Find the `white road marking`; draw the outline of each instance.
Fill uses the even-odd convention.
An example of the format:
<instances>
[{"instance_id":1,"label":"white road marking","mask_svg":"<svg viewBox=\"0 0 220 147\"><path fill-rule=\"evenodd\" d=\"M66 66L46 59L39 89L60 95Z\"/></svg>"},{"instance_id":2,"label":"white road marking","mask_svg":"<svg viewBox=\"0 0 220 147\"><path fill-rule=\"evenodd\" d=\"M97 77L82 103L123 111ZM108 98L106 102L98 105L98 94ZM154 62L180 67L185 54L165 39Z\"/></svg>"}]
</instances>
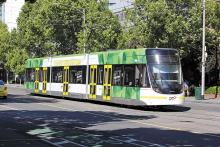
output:
<instances>
[{"instance_id":1,"label":"white road marking","mask_svg":"<svg viewBox=\"0 0 220 147\"><path fill-rule=\"evenodd\" d=\"M0 142L5 142L18 141L39 141L43 139L8 139L6 140L0 140Z\"/></svg>"},{"instance_id":2,"label":"white road marking","mask_svg":"<svg viewBox=\"0 0 220 147\"><path fill-rule=\"evenodd\" d=\"M157 144L147 141L142 141L134 139L135 138L125 137L129 140L123 140L113 137L109 137L112 139L123 142L138 146L142 147L151 146L164 147L163 145ZM141 142L144 144L133 143L135 142Z\"/></svg>"},{"instance_id":3,"label":"white road marking","mask_svg":"<svg viewBox=\"0 0 220 147\"><path fill-rule=\"evenodd\" d=\"M0 105L0 107L3 107L8 109L13 110L19 111L20 110L13 107L6 106Z\"/></svg>"},{"instance_id":4,"label":"white road marking","mask_svg":"<svg viewBox=\"0 0 220 147\"><path fill-rule=\"evenodd\" d=\"M74 145L74 146L87 147L87 146L73 142L62 138L63 141L57 142L53 142L45 139L41 139L44 141L57 147L64 147L61 145L64 145L68 143L70 143Z\"/></svg>"}]
</instances>

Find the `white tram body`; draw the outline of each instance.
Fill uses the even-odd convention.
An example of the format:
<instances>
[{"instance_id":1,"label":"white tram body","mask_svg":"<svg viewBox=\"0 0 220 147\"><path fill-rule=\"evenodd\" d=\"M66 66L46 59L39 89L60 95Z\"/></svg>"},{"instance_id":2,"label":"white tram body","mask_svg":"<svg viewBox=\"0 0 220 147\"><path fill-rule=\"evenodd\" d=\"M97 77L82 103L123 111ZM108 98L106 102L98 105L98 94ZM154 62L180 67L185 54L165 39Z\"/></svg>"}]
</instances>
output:
<instances>
[{"instance_id":1,"label":"white tram body","mask_svg":"<svg viewBox=\"0 0 220 147\"><path fill-rule=\"evenodd\" d=\"M183 85L181 66L178 51L174 49L160 48L154 48L148 49L145 48L141 49L133 49L101 52L83 55L74 55L51 57L28 59L26 66L26 78L25 87L33 93L38 94L73 98L86 99L131 105L179 105L184 102Z\"/></svg>"}]
</instances>

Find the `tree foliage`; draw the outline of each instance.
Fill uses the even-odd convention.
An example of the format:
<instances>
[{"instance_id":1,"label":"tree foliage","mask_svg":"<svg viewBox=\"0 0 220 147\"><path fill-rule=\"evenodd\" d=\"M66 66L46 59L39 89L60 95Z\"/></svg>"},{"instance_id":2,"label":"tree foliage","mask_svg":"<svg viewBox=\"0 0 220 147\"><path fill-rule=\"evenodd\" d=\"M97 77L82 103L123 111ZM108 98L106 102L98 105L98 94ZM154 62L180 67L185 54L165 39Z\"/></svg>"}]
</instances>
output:
<instances>
[{"instance_id":1,"label":"tree foliage","mask_svg":"<svg viewBox=\"0 0 220 147\"><path fill-rule=\"evenodd\" d=\"M18 25L17 29L10 33L7 30L7 26L0 22L0 56L2 63L7 61L7 65L13 71L18 74L22 73L24 66L24 60L29 57L38 57L54 55L78 53L83 53L85 48L86 53L97 51L104 51L108 49L125 48L136 48L145 47L150 48L154 47L167 48L178 48L181 54L184 71L193 71L193 75L187 77L198 77L199 71L194 72L195 69L200 69L202 45L202 0L175 0L171 1L167 0L136 0L134 4L133 8L126 10L126 21L121 25L116 16L108 9L107 0L99 2L95 0L38 0L34 3L26 2L21 11L18 21ZM206 1L206 41L207 51L209 56L207 60L208 65L213 65L215 62L215 66L209 66L208 72L217 67L217 58L211 57L218 57L219 52L217 50L218 43L216 38L220 36L220 4L214 0ZM195 81L199 81L197 78Z\"/></svg>"},{"instance_id":2,"label":"tree foliage","mask_svg":"<svg viewBox=\"0 0 220 147\"><path fill-rule=\"evenodd\" d=\"M164 0L136 0L135 3L134 8L127 11L128 17L127 24L124 30L123 41L120 45L124 48L151 47L162 47L175 48L179 49L184 57L190 54L201 55L202 27L202 5L201 1L187 0L176 0L172 1ZM207 1L206 16L206 32L207 30L206 44L208 49L212 49L217 47L217 36L220 36L219 28L220 12L219 5L215 0ZM200 58L195 58L195 60L200 60Z\"/></svg>"},{"instance_id":3,"label":"tree foliage","mask_svg":"<svg viewBox=\"0 0 220 147\"><path fill-rule=\"evenodd\" d=\"M6 23L5 25L1 20L0 22L0 61L1 63L5 63L6 61L6 56L9 50L10 43L9 42L10 35L7 29Z\"/></svg>"},{"instance_id":4,"label":"tree foliage","mask_svg":"<svg viewBox=\"0 0 220 147\"><path fill-rule=\"evenodd\" d=\"M121 26L116 16L112 14L112 12L108 9L106 1L98 3L97 2L96 0L90 1L88 4L88 1L84 0L81 4L84 10L86 15L85 18L86 20L84 25L83 23L83 27L81 30L77 35L79 39L77 44L80 49L86 48L86 52L103 51L107 50L108 49L116 49L118 45L118 38L121 34Z\"/></svg>"},{"instance_id":5,"label":"tree foliage","mask_svg":"<svg viewBox=\"0 0 220 147\"><path fill-rule=\"evenodd\" d=\"M7 44L7 51L5 55L5 66L7 69L7 70L11 71L16 74L18 75L22 75L24 73L25 67L25 62L28 57L27 53L26 52L22 47L21 49L20 43L20 39L18 35L16 30L12 30L14 31L10 32L8 39L9 41L5 44Z\"/></svg>"},{"instance_id":6,"label":"tree foliage","mask_svg":"<svg viewBox=\"0 0 220 147\"><path fill-rule=\"evenodd\" d=\"M87 1L85 0L40 0L33 4L26 3L22 10L18 22L18 32L22 39L22 46L28 51L29 55L36 57L48 55L53 54L68 54L82 52L84 48L85 43L87 50L93 51L104 50L108 48L115 48L117 45L117 40L116 38L120 32L120 25L117 20L106 6L105 7L106 3L104 2L97 3L96 0ZM84 24L83 18L84 16L84 10L85 12L86 23Z\"/></svg>"},{"instance_id":7,"label":"tree foliage","mask_svg":"<svg viewBox=\"0 0 220 147\"><path fill-rule=\"evenodd\" d=\"M166 48L176 48L180 51L183 63L184 71L195 71L196 68L198 72L194 72L193 75L188 77L199 77L199 72L201 60L202 48L202 1L186 0L176 0L172 1L166 0L136 0L133 9L127 10L127 18L119 46L121 48L155 47ZM220 4L214 0L210 0L206 2L206 43L207 51L209 56L215 56L216 51L218 44L217 39L220 35ZM210 60L207 62L215 62L214 58L207 58ZM199 81L199 79L195 79L195 81ZM212 66L213 68L216 68L216 66Z\"/></svg>"},{"instance_id":8,"label":"tree foliage","mask_svg":"<svg viewBox=\"0 0 220 147\"><path fill-rule=\"evenodd\" d=\"M19 75L20 75L24 74L25 68L25 62L28 58L28 56L25 50L24 49L20 49L16 48L14 49L8 54L7 55L7 63L6 65L10 70L11 71L16 74Z\"/></svg>"}]
</instances>

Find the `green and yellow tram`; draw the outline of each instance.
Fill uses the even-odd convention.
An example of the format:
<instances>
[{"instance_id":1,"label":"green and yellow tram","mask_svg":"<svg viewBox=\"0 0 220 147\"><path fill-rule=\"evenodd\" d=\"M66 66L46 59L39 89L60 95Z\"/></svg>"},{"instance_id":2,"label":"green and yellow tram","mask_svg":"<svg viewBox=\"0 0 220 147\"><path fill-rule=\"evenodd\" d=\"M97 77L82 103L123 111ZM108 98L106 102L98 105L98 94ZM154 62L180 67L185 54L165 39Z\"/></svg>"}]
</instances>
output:
<instances>
[{"instance_id":1,"label":"green and yellow tram","mask_svg":"<svg viewBox=\"0 0 220 147\"><path fill-rule=\"evenodd\" d=\"M26 78L25 87L31 91L31 93L38 94L64 97L95 100L116 103L131 105L178 105L184 103L183 85L183 81L180 60L179 54L176 49L164 48L144 48L142 49L135 49L119 50L103 52L99 52L82 55L72 55L51 57L28 59L26 65Z\"/></svg>"}]
</instances>

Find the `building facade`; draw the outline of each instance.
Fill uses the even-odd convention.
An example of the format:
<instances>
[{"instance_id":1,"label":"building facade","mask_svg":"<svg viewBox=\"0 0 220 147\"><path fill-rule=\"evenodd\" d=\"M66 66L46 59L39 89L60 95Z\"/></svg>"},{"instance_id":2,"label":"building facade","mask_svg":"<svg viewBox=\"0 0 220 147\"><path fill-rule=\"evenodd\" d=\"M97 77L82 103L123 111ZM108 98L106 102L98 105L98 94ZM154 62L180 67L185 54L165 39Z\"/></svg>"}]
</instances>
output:
<instances>
[{"instance_id":1,"label":"building facade","mask_svg":"<svg viewBox=\"0 0 220 147\"><path fill-rule=\"evenodd\" d=\"M0 3L0 20L3 21L5 20L3 20L4 16L4 7L3 3Z\"/></svg>"},{"instance_id":2,"label":"building facade","mask_svg":"<svg viewBox=\"0 0 220 147\"><path fill-rule=\"evenodd\" d=\"M8 30L11 31L15 28L17 27L17 19L21 10L21 9L25 2L25 0L6 0L6 2L1 3L0 6L0 20L4 22L8 27Z\"/></svg>"},{"instance_id":3,"label":"building facade","mask_svg":"<svg viewBox=\"0 0 220 147\"><path fill-rule=\"evenodd\" d=\"M127 8L132 8L133 6L134 0L109 0L109 9L118 16L119 21L122 22L125 20L126 15L124 10Z\"/></svg>"}]
</instances>

